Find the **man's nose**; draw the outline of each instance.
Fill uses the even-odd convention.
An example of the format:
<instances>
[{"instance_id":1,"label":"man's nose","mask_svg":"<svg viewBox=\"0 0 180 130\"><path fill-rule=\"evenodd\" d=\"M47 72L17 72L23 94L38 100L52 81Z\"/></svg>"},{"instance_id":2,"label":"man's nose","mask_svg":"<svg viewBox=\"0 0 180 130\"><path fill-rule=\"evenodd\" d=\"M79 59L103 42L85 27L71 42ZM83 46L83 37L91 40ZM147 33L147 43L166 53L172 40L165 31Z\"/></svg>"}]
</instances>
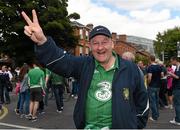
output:
<instances>
[{"instance_id":1,"label":"man's nose","mask_svg":"<svg viewBox=\"0 0 180 130\"><path fill-rule=\"evenodd\" d=\"M99 50L103 49L103 45L104 44L100 43L98 45L98 50Z\"/></svg>"}]
</instances>

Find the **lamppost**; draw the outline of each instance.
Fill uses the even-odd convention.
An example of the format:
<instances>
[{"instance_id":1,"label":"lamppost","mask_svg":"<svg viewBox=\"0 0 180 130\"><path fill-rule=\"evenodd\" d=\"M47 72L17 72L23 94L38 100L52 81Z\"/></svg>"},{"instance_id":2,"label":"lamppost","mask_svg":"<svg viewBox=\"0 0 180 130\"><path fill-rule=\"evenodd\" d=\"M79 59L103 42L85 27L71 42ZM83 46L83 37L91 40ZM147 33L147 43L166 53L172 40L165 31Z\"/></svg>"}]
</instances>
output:
<instances>
[{"instance_id":1,"label":"lamppost","mask_svg":"<svg viewBox=\"0 0 180 130\"><path fill-rule=\"evenodd\" d=\"M180 57L180 42L178 40L177 43L177 57Z\"/></svg>"},{"instance_id":2,"label":"lamppost","mask_svg":"<svg viewBox=\"0 0 180 130\"><path fill-rule=\"evenodd\" d=\"M162 48L163 50L161 51L162 59L163 63L164 61L164 44L162 40L160 40L161 45L162 43Z\"/></svg>"},{"instance_id":3,"label":"lamppost","mask_svg":"<svg viewBox=\"0 0 180 130\"><path fill-rule=\"evenodd\" d=\"M164 49L161 53L162 57L162 61L164 62Z\"/></svg>"}]
</instances>

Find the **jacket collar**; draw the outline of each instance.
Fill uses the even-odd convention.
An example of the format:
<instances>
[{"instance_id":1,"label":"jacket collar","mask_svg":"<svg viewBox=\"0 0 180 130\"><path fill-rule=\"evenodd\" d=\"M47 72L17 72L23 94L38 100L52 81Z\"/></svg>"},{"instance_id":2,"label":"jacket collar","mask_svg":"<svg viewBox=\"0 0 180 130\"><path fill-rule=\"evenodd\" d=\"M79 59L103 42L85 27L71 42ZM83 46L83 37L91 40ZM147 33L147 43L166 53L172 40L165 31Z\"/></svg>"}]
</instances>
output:
<instances>
[{"instance_id":1,"label":"jacket collar","mask_svg":"<svg viewBox=\"0 0 180 130\"><path fill-rule=\"evenodd\" d=\"M120 72L127 68L126 61L123 59L118 55L118 59L119 69L118 67L119 71Z\"/></svg>"}]
</instances>

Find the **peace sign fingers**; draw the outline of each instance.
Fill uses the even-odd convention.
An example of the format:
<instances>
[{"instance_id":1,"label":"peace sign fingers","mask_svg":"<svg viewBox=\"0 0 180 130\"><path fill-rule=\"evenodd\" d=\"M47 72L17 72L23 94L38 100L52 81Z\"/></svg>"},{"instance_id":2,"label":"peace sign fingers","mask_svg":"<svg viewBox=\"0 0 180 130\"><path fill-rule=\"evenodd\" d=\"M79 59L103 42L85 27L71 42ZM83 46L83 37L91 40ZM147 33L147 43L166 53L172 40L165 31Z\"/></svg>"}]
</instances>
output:
<instances>
[{"instance_id":1,"label":"peace sign fingers","mask_svg":"<svg viewBox=\"0 0 180 130\"><path fill-rule=\"evenodd\" d=\"M45 43L47 40L46 36L44 34L42 29L39 24L37 15L35 10L32 10L32 18L33 16L32 20L28 17L24 11L21 13L23 17L27 23L28 25L24 27L24 33L33 41L39 45Z\"/></svg>"},{"instance_id":2,"label":"peace sign fingers","mask_svg":"<svg viewBox=\"0 0 180 130\"><path fill-rule=\"evenodd\" d=\"M33 19L33 23L38 23L36 24L40 23L38 21L37 15L35 10L32 10Z\"/></svg>"},{"instance_id":3,"label":"peace sign fingers","mask_svg":"<svg viewBox=\"0 0 180 130\"><path fill-rule=\"evenodd\" d=\"M23 17L27 23L28 25L32 25L32 21L31 20L26 14L23 10L22 13L21 13Z\"/></svg>"}]
</instances>

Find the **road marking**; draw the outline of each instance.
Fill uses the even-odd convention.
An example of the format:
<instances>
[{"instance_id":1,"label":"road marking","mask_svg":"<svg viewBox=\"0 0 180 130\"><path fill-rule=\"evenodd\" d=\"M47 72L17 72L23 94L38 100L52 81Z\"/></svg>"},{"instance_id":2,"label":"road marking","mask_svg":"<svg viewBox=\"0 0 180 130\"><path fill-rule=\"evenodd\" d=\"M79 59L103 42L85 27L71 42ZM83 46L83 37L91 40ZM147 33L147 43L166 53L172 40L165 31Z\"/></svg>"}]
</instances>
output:
<instances>
[{"instance_id":1,"label":"road marking","mask_svg":"<svg viewBox=\"0 0 180 130\"><path fill-rule=\"evenodd\" d=\"M5 123L0 122L0 125L10 127L12 127L24 129L28 129L39 130L43 130L41 129L35 128L23 126L11 124Z\"/></svg>"},{"instance_id":2,"label":"road marking","mask_svg":"<svg viewBox=\"0 0 180 130\"><path fill-rule=\"evenodd\" d=\"M4 118L8 113L8 109L6 107L2 106L2 109L0 111L0 120Z\"/></svg>"}]
</instances>

